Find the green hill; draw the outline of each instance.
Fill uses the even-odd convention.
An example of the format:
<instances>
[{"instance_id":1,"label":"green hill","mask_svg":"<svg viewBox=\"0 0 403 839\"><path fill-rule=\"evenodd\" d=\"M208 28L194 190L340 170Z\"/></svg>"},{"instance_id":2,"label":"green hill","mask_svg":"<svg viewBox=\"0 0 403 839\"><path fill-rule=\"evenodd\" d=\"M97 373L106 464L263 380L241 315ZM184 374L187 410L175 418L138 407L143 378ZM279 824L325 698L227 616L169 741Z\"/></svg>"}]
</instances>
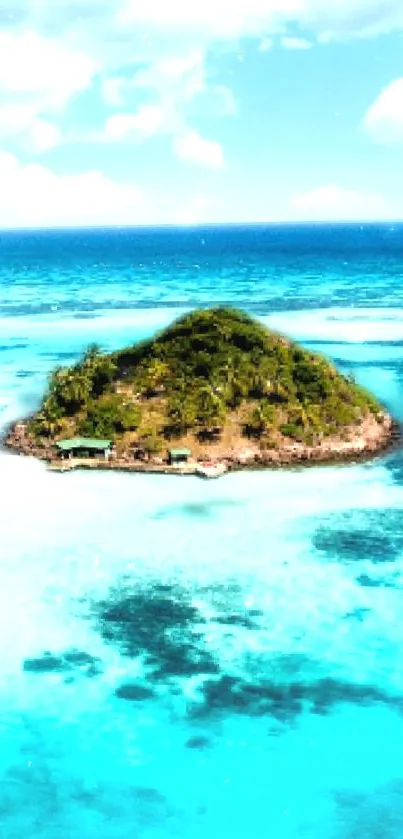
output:
<instances>
[{"instance_id":1,"label":"green hill","mask_svg":"<svg viewBox=\"0 0 403 839\"><path fill-rule=\"evenodd\" d=\"M226 307L193 312L181 318L154 338L112 354L104 354L93 345L73 367L54 370L41 409L26 425L26 433L36 446L48 446L51 442L76 435L114 439L118 454L139 447L151 455L157 454L173 441L187 441L200 456L218 445L235 448L252 441L260 450L279 449L293 440L308 446L317 446L327 439L346 439L368 419L381 421L386 416L376 399L350 379L340 374L328 360L305 349L268 329L243 312Z\"/></svg>"}]
</instances>

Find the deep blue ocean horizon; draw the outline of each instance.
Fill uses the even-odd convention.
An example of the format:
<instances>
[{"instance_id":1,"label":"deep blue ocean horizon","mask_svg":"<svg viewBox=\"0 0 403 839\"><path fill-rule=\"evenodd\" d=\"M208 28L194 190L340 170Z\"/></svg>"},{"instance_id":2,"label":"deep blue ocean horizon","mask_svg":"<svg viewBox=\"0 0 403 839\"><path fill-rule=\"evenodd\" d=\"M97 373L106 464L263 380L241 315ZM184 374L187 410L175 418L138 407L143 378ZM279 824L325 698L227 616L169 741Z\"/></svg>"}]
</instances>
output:
<instances>
[{"instance_id":1,"label":"deep blue ocean horizon","mask_svg":"<svg viewBox=\"0 0 403 839\"><path fill-rule=\"evenodd\" d=\"M220 839L224 836L287 839L401 839L403 832L403 671L401 666L403 586L403 456L400 449L365 464L294 471L234 474L214 483L155 476L75 473L55 476L37 461L0 453L2 480L0 590L0 626L4 642L1 666L0 836L18 839L28 831L32 839ZM107 350L142 340L195 306L228 305L243 307L265 323L329 357L377 395L398 421L403 421L403 222L321 224L0 231L0 429L37 408L51 368L70 363L94 340Z\"/></svg>"}]
</instances>

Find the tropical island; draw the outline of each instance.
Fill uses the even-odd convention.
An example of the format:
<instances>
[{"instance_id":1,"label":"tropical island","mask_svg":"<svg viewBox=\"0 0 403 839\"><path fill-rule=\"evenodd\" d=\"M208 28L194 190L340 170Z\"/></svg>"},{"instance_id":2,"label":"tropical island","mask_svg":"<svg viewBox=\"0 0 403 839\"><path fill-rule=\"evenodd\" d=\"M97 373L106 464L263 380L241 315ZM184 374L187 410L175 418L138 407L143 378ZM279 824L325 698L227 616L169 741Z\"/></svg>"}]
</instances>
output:
<instances>
[{"instance_id":1,"label":"tropical island","mask_svg":"<svg viewBox=\"0 0 403 839\"><path fill-rule=\"evenodd\" d=\"M228 469L348 460L369 456L387 447L393 439L395 427L390 416L374 397L350 378L339 373L330 361L272 331L242 311L225 307L192 311L151 339L107 355L94 345L72 367L56 369L50 377L42 405L36 414L12 426L6 438L6 445L23 454L39 457L62 469L83 466L148 471L175 471L216 475Z\"/></svg>"}]
</instances>

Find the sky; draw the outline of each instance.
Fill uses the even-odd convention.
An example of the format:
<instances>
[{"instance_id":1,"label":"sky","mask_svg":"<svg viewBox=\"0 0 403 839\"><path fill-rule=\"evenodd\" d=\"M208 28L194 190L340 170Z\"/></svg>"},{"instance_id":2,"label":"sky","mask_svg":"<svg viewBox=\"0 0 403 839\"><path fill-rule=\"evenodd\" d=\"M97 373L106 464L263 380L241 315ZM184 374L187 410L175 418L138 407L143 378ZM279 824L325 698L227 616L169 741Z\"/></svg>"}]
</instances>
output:
<instances>
[{"instance_id":1,"label":"sky","mask_svg":"<svg viewBox=\"0 0 403 839\"><path fill-rule=\"evenodd\" d=\"M201 0L52 0L0 0L0 227L27 227L289 221L403 219L403 0Z\"/></svg>"}]
</instances>

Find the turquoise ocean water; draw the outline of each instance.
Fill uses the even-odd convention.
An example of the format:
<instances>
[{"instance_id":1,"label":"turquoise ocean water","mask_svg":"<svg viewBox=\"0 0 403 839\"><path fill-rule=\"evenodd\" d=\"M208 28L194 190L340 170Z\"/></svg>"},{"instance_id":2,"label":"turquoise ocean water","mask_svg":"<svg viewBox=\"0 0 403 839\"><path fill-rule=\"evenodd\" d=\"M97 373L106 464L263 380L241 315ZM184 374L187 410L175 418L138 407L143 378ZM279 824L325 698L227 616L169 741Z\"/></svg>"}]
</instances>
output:
<instances>
[{"instance_id":1,"label":"turquoise ocean water","mask_svg":"<svg viewBox=\"0 0 403 839\"><path fill-rule=\"evenodd\" d=\"M0 673L0 837L43 839L224 839L298 839L401 839L403 830L403 454L397 451L364 465L294 471L236 474L212 483L170 477L47 473L42 464L1 452ZM146 337L191 307L221 303L243 306L266 322L329 356L377 393L398 419L403 419L403 225L334 226L9 233L0 235L0 427L36 407L50 368L71 361L92 340L110 349Z\"/></svg>"}]
</instances>

